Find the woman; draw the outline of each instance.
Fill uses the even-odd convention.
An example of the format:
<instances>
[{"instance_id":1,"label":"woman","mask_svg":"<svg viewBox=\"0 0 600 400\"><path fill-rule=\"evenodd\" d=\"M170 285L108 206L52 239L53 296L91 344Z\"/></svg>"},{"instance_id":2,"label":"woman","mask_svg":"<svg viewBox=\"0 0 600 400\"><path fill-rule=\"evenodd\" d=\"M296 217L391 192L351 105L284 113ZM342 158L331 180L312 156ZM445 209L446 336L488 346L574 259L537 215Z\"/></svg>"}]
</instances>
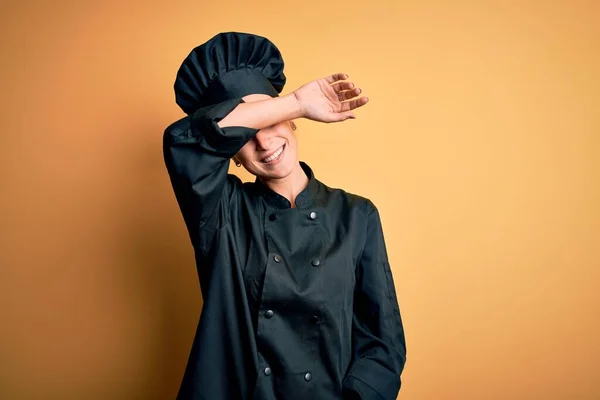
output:
<instances>
[{"instance_id":1,"label":"woman","mask_svg":"<svg viewBox=\"0 0 600 400\"><path fill-rule=\"evenodd\" d=\"M287 95L278 97L285 83L281 54L269 40L255 35L231 32L218 35L192 51L180 67L175 84L176 101L188 115L167 128L164 137L164 158L194 248L204 305L178 399L319 399L395 399L400 387L400 376L406 359L404 334L377 209L368 199L328 187L317 180L309 166L298 160L294 120L300 117L322 122L337 122L356 117L353 111L368 102L343 73L308 83ZM255 183L243 183L234 175L227 174L231 159L257 177Z\"/></svg>"}]
</instances>

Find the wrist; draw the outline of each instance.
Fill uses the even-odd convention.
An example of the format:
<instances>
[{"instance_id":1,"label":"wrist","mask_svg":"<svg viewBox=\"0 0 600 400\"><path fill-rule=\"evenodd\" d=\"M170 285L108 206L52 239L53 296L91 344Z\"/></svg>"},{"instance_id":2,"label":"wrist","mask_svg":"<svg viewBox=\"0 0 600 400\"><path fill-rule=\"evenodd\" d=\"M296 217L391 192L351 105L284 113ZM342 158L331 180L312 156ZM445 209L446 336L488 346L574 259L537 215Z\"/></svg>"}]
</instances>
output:
<instances>
[{"instance_id":1,"label":"wrist","mask_svg":"<svg viewBox=\"0 0 600 400\"><path fill-rule=\"evenodd\" d=\"M291 114L290 119L302 118L306 116L306 107L304 107L301 101L297 96L295 91L283 96L289 104Z\"/></svg>"}]
</instances>

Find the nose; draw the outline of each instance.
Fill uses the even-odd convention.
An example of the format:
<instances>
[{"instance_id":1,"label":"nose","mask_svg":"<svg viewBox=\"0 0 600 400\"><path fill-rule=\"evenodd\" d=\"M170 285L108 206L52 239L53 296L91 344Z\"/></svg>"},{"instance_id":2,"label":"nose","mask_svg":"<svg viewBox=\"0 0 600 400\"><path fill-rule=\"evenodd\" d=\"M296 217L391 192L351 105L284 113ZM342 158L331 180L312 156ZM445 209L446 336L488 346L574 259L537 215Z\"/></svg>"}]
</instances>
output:
<instances>
[{"instance_id":1,"label":"nose","mask_svg":"<svg viewBox=\"0 0 600 400\"><path fill-rule=\"evenodd\" d=\"M254 140L256 144L257 150L262 150L260 151L269 150L270 148L273 140L273 136L269 130L267 129L262 129L254 136Z\"/></svg>"}]
</instances>

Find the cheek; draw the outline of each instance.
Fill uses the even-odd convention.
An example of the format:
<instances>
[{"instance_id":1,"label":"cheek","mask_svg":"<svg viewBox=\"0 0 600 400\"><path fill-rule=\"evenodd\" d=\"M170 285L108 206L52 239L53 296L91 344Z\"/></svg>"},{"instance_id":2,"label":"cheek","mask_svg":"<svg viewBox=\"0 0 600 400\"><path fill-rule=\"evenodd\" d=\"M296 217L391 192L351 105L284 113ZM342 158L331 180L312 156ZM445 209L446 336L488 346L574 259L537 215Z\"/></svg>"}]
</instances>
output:
<instances>
[{"instance_id":1,"label":"cheek","mask_svg":"<svg viewBox=\"0 0 600 400\"><path fill-rule=\"evenodd\" d=\"M289 149L292 156L295 158L297 154L298 146L297 138L295 136L291 136L289 139L289 145L290 149Z\"/></svg>"}]
</instances>

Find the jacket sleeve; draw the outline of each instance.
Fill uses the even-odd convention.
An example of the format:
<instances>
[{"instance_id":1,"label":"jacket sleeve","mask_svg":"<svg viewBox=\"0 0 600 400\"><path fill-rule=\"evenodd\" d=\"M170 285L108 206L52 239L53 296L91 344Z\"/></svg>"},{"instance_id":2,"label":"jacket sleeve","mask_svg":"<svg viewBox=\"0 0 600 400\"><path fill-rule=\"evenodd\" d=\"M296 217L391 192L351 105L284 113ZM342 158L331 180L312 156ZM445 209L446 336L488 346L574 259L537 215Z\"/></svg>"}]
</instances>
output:
<instances>
[{"instance_id":1,"label":"jacket sleeve","mask_svg":"<svg viewBox=\"0 0 600 400\"><path fill-rule=\"evenodd\" d=\"M163 155L174 192L192 241L195 245L199 239L200 246L207 249L211 240L211 234L229 221L231 204L235 199L241 182L236 176L228 174L230 159L257 133L258 129L243 127L234 127L220 128L217 123L231 112L243 100L238 98L201 108L194 113L177 121L166 128L163 138Z\"/></svg>"},{"instance_id":2,"label":"jacket sleeve","mask_svg":"<svg viewBox=\"0 0 600 400\"><path fill-rule=\"evenodd\" d=\"M401 384L400 378L406 359L406 349L404 332L392 275L387 255L379 213L374 205L369 201L370 210L367 217L367 228L365 244L356 272L356 284L354 298L354 307L352 340L353 346L353 360L343 383L344 399L377 400L396 400Z\"/></svg>"}]
</instances>

